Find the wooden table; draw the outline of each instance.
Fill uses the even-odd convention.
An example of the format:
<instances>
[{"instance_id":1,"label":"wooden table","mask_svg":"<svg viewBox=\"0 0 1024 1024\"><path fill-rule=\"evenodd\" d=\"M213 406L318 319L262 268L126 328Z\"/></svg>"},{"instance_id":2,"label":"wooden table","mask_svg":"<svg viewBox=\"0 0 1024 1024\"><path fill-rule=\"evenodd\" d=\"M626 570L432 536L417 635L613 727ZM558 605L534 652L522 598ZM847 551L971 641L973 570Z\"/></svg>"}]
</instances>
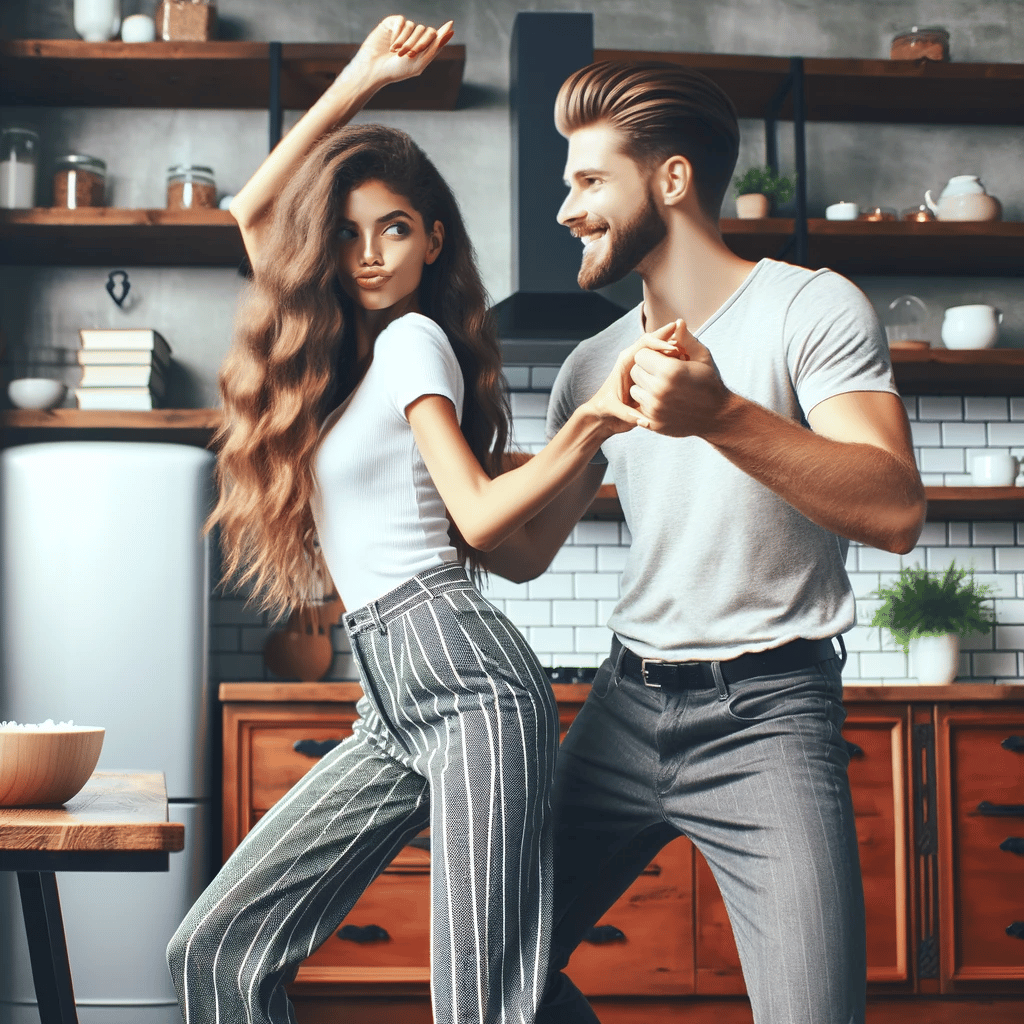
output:
<instances>
[{"instance_id":1,"label":"wooden table","mask_svg":"<svg viewBox=\"0 0 1024 1024\"><path fill-rule=\"evenodd\" d=\"M160 772L95 772L79 794L60 808L0 808L0 870L17 871L41 1024L78 1024L66 943L55 876L55 871L168 871L169 853L184 849L184 824L169 822L164 777Z\"/></svg>"}]
</instances>

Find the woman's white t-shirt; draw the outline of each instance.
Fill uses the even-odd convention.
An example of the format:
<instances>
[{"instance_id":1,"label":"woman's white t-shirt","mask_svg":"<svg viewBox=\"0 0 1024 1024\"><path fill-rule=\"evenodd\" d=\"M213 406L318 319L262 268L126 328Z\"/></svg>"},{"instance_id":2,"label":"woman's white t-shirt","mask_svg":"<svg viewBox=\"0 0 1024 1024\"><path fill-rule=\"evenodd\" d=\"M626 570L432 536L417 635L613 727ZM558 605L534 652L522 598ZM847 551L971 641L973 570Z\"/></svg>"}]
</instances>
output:
<instances>
[{"instance_id":1,"label":"woman's white t-shirt","mask_svg":"<svg viewBox=\"0 0 1024 1024\"><path fill-rule=\"evenodd\" d=\"M423 462L404 410L422 395L435 394L450 398L461 423L465 383L456 356L442 328L419 313L409 313L392 322L376 339L371 366L352 394L324 422L314 464L313 516L325 562L347 610L352 611L377 598L428 567L459 558L448 536L449 523L444 505Z\"/></svg>"}]
</instances>

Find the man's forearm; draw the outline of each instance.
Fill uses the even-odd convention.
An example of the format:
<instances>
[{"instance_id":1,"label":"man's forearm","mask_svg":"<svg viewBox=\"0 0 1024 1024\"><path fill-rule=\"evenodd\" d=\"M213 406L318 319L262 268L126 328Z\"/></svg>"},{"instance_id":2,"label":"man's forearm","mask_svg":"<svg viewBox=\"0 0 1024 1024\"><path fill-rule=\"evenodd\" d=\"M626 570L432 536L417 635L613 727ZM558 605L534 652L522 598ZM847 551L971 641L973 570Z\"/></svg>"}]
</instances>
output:
<instances>
[{"instance_id":1,"label":"man's forearm","mask_svg":"<svg viewBox=\"0 0 1024 1024\"><path fill-rule=\"evenodd\" d=\"M901 555L914 548L925 518L925 493L915 466L872 444L840 442L821 435L744 398L732 394L713 431L704 438L736 466L785 499L810 520L838 535Z\"/></svg>"}]
</instances>

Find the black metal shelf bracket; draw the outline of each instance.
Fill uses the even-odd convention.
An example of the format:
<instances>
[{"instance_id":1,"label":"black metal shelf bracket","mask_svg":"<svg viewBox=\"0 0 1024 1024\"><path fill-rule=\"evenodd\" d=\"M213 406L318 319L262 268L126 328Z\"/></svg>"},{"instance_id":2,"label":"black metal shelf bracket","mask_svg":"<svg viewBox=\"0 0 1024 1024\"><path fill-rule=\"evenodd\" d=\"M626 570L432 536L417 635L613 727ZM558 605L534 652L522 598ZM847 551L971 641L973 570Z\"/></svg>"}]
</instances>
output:
<instances>
[{"instance_id":1,"label":"black metal shelf bracket","mask_svg":"<svg viewBox=\"0 0 1024 1024\"><path fill-rule=\"evenodd\" d=\"M765 127L765 150L766 164L775 174L779 172L778 147L778 125L779 113L787 95L792 94L795 172L796 176L794 231L777 254L777 259L783 259L792 248L794 262L806 266L808 258L808 240L806 176L806 111L804 61L802 57L791 57L790 70L767 105L764 119Z\"/></svg>"},{"instance_id":2,"label":"black metal shelf bracket","mask_svg":"<svg viewBox=\"0 0 1024 1024\"><path fill-rule=\"evenodd\" d=\"M280 140L282 135L283 115L280 90L282 63L282 42L269 42L269 94L268 103L269 125L269 151L273 150Z\"/></svg>"}]
</instances>

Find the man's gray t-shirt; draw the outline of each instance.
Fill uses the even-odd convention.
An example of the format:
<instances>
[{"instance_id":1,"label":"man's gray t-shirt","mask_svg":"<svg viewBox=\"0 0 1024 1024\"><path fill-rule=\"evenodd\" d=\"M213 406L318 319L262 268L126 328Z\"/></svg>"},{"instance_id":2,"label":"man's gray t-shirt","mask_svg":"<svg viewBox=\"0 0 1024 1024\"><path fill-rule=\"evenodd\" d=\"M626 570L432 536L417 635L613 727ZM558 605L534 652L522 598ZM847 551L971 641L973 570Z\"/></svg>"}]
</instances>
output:
<instances>
[{"instance_id":1,"label":"man's gray t-shirt","mask_svg":"<svg viewBox=\"0 0 1024 1024\"><path fill-rule=\"evenodd\" d=\"M632 543L621 581L621 597L608 623L625 645L641 656L669 660L723 660L780 645L799 637L821 640L848 630L855 622L854 599L845 568L848 541L813 523L777 494L740 470L701 437L668 438L640 428L612 436L601 448L612 469ZM727 388L805 426L807 413L822 400L845 392L876 391L896 393L886 341L871 305L862 292L842 276L765 259L756 265L742 285L695 334L711 353ZM601 333L579 344L563 365L553 387L548 415L548 437L553 436L575 409L598 391L619 353L643 334L642 303Z\"/></svg>"}]
</instances>

